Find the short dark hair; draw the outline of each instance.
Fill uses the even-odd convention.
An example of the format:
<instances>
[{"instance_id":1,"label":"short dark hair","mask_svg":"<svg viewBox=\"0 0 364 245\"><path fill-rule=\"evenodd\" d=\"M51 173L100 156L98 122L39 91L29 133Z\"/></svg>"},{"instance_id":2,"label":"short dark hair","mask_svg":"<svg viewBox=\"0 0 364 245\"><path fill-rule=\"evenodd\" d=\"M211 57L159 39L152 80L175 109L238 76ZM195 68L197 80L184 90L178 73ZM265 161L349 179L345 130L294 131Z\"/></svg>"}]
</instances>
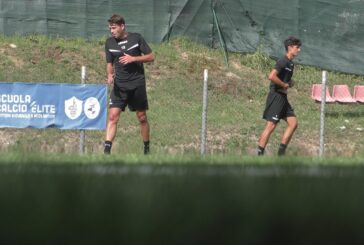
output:
<instances>
[{"instance_id":1,"label":"short dark hair","mask_svg":"<svg viewBox=\"0 0 364 245\"><path fill-rule=\"evenodd\" d=\"M116 14L112 15L108 20L109 25L110 24L125 25L125 20L123 16Z\"/></svg>"},{"instance_id":2,"label":"short dark hair","mask_svg":"<svg viewBox=\"0 0 364 245\"><path fill-rule=\"evenodd\" d=\"M288 51L288 47L291 46L296 46L300 47L302 43L301 44L301 40L293 36L291 36L287 38L284 42L284 44L286 51Z\"/></svg>"}]
</instances>

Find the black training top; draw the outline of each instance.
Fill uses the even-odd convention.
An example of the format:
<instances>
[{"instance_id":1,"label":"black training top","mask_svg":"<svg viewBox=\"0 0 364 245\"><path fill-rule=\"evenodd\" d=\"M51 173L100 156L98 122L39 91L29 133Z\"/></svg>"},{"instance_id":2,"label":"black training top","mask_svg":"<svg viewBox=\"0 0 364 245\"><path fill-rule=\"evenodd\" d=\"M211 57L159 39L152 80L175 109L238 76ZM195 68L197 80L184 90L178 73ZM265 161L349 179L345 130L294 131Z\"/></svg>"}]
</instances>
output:
<instances>
[{"instance_id":1,"label":"black training top","mask_svg":"<svg viewBox=\"0 0 364 245\"><path fill-rule=\"evenodd\" d=\"M294 63L285 56L280 59L277 62L274 69L277 70L279 79L286 83L290 82L293 74L294 68ZM283 88L278 85L277 85L271 81L270 86L270 90L273 91L278 91L282 89Z\"/></svg>"},{"instance_id":2,"label":"black training top","mask_svg":"<svg viewBox=\"0 0 364 245\"><path fill-rule=\"evenodd\" d=\"M132 56L139 56L143 54L150 54L152 51L144 39L140 34L136 33L130 33L130 31L125 39L117 39L113 37L108 38L105 44L106 62L113 64L115 74L114 83L117 87L132 89L138 86L145 85L145 79L143 63L141 62L135 62L124 65L119 62L119 58L125 53Z\"/></svg>"}]
</instances>

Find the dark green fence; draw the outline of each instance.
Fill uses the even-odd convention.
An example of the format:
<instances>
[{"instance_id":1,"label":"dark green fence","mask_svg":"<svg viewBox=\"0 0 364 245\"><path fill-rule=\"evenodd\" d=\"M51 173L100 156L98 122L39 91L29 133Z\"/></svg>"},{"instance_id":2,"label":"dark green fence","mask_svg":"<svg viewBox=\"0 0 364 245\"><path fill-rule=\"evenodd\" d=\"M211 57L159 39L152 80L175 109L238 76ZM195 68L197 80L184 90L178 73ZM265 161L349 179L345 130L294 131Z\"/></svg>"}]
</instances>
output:
<instances>
[{"instance_id":1,"label":"dark green fence","mask_svg":"<svg viewBox=\"0 0 364 245\"><path fill-rule=\"evenodd\" d=\"M259 46L267 54L274 57L280 57L284 51L281 41L290 35L295 35L301 38L304 44L298 62L339 71L363 75L364 49L362 42L364 35L364 5L362 1L334 0L330 1L310 0L174 0L28 0L1 0L0 5L0 31L6 35L38 33L53 36L94 38L108 35L106 19L113 13L119 13L125 16L129 31L142 33L149 42L160 42L176 36L187 36L212 47L226 46L227 50L237 52L254 52Z\"/></svg>"}]
</instances>

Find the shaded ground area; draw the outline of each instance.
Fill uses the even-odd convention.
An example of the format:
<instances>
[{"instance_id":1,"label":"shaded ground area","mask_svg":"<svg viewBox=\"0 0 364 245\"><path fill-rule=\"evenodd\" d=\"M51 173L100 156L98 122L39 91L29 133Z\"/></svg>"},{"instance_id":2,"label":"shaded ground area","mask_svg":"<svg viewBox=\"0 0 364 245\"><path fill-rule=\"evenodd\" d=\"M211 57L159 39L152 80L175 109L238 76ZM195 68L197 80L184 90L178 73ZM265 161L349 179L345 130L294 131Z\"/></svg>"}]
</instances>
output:
<instances>
[{"instance_id":1,"label":"shaded ground area","mask_svg":"<svg viewBox=\"0 0 364 245\"><path fill-rule=\"evenodd\" d=\"M360 244L364 238L361 228L364 226L363 215L364 198L359 187L363 185L364 168L359 166L333 167L328 166L272 165L268 166L246 165L177 165L122 165L118 164L74 165L15 165L0 165L0 208L2 215L0 221L0 236L3 244L27 244L31 243L54 244L200 244L212 243L229 244Z\"/></svg>"}]
</instances>

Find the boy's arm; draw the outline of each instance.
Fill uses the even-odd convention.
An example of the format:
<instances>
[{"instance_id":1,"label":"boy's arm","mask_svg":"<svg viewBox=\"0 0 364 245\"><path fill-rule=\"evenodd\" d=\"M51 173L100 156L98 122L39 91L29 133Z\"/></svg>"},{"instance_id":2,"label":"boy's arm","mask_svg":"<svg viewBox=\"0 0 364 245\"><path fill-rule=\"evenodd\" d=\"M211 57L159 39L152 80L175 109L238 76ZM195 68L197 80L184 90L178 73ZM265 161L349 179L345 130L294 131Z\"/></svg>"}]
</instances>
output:
<instances>
[{"instance_id":1,"label":"boy's arm","mask_svg":"<svg viewBox=\"0 0 364 245\"><path fill-rule=\"evenodd\" d=\"M283 82L278 76L278 71L275 69L273 69L270 74L269 73L268 79L277 85L281 87L286 90L289 88L289 84Z\"/></svg>"},{"instance_id":2,"label":"boy's arm","mask_svg":"<svg viewBox=\"0 0 364 245\"><path fill-rule=\"evenodd\" d=\"M292 79L287 83L289 84L289 88L293 87L295 83L296 82Z\"/></svg>"}]
</instances>

